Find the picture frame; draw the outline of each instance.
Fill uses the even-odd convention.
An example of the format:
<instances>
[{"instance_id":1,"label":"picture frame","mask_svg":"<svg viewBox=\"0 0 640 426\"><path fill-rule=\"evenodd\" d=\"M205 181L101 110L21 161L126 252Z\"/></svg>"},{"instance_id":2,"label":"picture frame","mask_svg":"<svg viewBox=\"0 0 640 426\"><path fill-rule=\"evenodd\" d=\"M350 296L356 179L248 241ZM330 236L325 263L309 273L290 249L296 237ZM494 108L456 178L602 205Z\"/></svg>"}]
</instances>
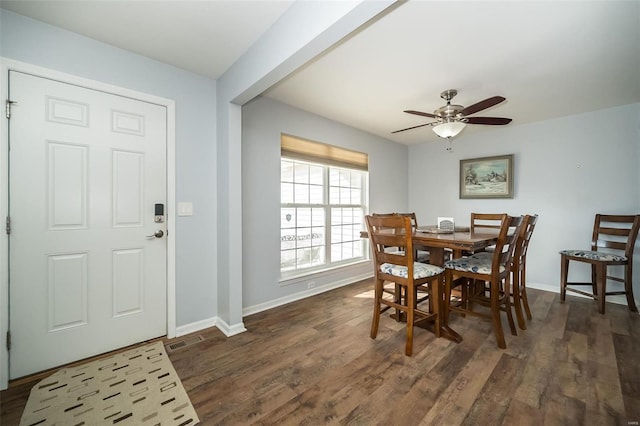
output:
<instances>
[{"instance_id":1,"label":"picture frame","mask_svg":"<svg viewBox=\"0 0 640 426\"><path fill-rule=\"evenodd\" d=\"M513 154L507 155L479 158L460 160L460 199L481 199L504 198L513 198Z\"/></svg>"}]
</instances>

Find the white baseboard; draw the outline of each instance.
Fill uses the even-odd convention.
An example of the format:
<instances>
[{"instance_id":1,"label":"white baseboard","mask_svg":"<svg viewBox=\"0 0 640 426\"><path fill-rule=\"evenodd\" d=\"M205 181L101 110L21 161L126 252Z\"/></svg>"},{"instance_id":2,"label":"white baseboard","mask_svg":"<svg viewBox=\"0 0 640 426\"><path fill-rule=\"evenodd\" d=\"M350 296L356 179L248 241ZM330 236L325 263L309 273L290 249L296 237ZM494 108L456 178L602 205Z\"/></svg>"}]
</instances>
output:
<instances>
[{"instance_id":1,"label":"white baseboard","mask_svg":"<svg viewBox=\"0 0 640 426\"><path fill-rule=\"evenodd\" d=\"M539 283L535 283L527 282L526 285L527 288L531 288L555 293L559 293L560 291L559 285L552 285Z\"/></svg>"},{"instance_id":2,"label":"white baseboard","mask_svg":"<svg viewBox=\"0 0 640 426\"><path fill-rule=\"evenodd\" d=\"M531 283L527 282L527 288L530 288L547 291L555 293L560 293L560 284L554 285L538 283ZM625 295L613 295L606 297L606 302L609 302L618 304L627 305L627 301ZM576 293L570 292L572 293L568 293L570 296L586 298L587 299L591 299L590 297L586 296ZM638 302L636 299L636 305Z\"/></svg>"},{"instance_id":3,"label":"white baseboard","mask_svg":"<svg viewBox=\"0 0 640 426\"><path fill-rule=\"evenodd\" d=\"M247 331L243 323L229 325L218 317L214 317L195 322L182 326L176 328L176 337L180 337L184 335L197 332L212 327L218 328L225 336L229 337Z\"/></svg>"},{"instance_id":4,"label":"white baseboard","mask_svg":"<svg viewBox=\"0 0 640 426\"><path fill-rule=\"evenodd\" d=\"M176 327L176 337L180 337L184 335L200 331L204 329L212 327L216 327L218 322L218 317L214 317L195 322L182 326Z\"/></svg>"},{"instance_id":5,"label":"white baseboard","mask_svg":"<svg viewBox=\"0 0 640 426\"><path fill-rule=\"evenodd\" d=\"M230 337L241 333L247 331L243 323L239 323L231 325L228 324L224 321L218 318L217 327L225 336Z\"/></svg>"},{"instance_id":6,"label":"white baseboard","mask_svg":"<svg viewBox=\"0 0 640 426\"><path fill-rule=\"evenodd\" d=\"M350 277L346 279L304 291L257 305L243 309L243 316L250 315L318 294L372 277L372 273L367 273L361 275ZM214 327L218 328L225 336L230 337L241 333L247 331L243 323L229 325L218 317L214 317L187 324L182 326L176 327L176 338L184 335L197 332L207 328Z\"/></svg>"},{"instance_id":7,"label":"white baseboard","mask_svg":"<svg viewBox=\"0 0 640 426\"><path fill-rule=\"evenodd\" d=\"M374 275L370 272L355 276L354 276L338 281L321 286L306 290L280 298L249 307L243 308L243 316L247 316L283 305L337 288L370 278Z\"/></svg>"}]
</instances>

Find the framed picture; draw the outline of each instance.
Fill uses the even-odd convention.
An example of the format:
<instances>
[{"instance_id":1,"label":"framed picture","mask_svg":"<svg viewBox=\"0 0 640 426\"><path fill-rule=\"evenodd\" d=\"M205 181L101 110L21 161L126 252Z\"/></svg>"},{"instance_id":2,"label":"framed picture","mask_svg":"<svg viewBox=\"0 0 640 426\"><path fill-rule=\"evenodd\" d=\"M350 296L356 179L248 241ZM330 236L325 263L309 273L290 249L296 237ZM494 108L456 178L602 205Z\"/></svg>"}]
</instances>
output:
<instances>
[{"instance_id":1,"label":"framed picture","mask_svg":"<svg viewBox=\"0 0 640 426\"><path fill-rule=\"evenodd\" d=\"M513 154L508 155L460 160L460 199L497 198L513 198Z\"/></svg>"}]
</instances>

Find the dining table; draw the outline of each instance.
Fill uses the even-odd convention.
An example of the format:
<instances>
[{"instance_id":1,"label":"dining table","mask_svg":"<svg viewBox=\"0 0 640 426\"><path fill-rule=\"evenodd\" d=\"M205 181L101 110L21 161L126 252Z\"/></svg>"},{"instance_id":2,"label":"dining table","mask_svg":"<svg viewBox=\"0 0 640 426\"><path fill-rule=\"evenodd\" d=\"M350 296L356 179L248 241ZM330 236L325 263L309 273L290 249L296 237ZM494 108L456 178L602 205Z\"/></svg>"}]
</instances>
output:
<instances>
[{"instance_id":1,"label":"dining table","mask_svg":"<svg viewBox=\"0 0 640 426\"><path fill-rule=\"evenodd\" d=\"M466 252L476 252L496 243L498 235L498 232L489 232L485 230L481 232L471 232L469 227L461 227L451 231L443 231L430 227L419 227L414 231L412 240L414 245L422 249L423 247L430 252L430 263L439 266L444 266L445 259L445 255L448 251L452 252L453 258L459 258Z\"/></svg>"},{"instance_id":2,"label":"dining table","mask_svg":"<svg viewBox=\"0 0 640 426\"><path fill-rule=\"evenodd\" d=\"M412 241L415 248L429 251L429 263L443 267L447 256L447 252L451 252L454 259L462 257L463 253L479 251L496 243L498 235L498 233L484 230L481 232L471 232L469 227L458 227L451 231L445 230L441 230L432 226L419 227L413 231ZM459 343L462 339L461 335L451 328L448 323L448 315L443 315L444 321L441 321L441 335L444 337ZM438 296L439 308L439 312L443 312L444 306L444 277L440 286L438 286L440 290ZM361 231L361 238L368 238L368 231Z\"/></svg>"}]
</instances>

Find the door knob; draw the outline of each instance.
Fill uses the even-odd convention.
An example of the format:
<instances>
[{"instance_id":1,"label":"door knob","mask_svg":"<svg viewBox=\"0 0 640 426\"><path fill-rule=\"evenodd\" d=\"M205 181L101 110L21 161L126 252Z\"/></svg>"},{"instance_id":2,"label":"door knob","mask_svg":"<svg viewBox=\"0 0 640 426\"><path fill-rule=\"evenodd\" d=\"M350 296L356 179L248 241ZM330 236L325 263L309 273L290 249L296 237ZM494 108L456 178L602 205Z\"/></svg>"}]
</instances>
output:
<instances>
[{"instance_id":1,"label":"door knob","mask_svg":"<svg viewBox=\"0 0 640 426\"><path fill-rule=\"evenodd\" d=\"M165 235L164 234L163 230L159 230L154 233L155 234L149 235L148 234L147 238L161 238Z\"/></svg>"}]
</instances>

